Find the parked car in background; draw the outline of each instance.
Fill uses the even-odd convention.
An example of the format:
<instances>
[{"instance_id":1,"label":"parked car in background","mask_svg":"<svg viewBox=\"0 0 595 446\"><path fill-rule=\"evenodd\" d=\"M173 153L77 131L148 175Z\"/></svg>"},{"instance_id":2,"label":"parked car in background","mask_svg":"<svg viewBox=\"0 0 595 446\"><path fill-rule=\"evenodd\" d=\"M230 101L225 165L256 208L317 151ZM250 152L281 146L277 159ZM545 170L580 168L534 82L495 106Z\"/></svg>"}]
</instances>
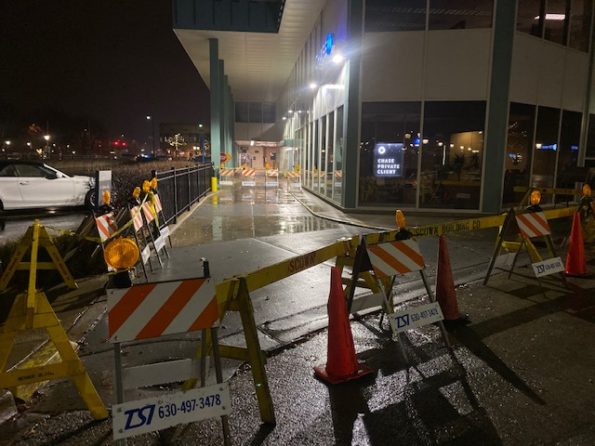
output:
<instances>
[{"instance_id":1,"label":"parked car in background","mask_svg":"<svg viewBox=\"0 0 595 446\"><path fill-rule=\"evenodd\" d=\"M85 206L91 209L95 194L94 183L94 178L86 176L70 176L42 162L14 160L0 160L0 210Z\"/></svg>"}]
</instances>

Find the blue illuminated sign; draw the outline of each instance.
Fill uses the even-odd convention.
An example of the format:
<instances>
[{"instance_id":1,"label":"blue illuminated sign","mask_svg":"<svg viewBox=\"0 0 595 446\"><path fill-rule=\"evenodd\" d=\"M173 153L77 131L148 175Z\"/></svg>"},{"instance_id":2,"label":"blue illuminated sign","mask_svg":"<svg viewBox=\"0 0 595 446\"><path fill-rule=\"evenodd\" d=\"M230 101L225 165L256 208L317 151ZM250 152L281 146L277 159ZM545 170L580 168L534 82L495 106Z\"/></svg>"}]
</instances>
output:
<instances>
[{"instance_id":1,"label":"blue illuminated sign","mask_svg":"<svg viewBox=\"0 0 595 446\"><path fill-rule=\"evenodd\" d=\"M325 40L322 46L316 56L316 63L321 64L325 61L327 57L331 55L332 52L335 45L335 37L334 33L327 33Z\"/></svg>"},{"instance_id":2,"label":"blue illuminated sign","mask_svg":"<svg viewBox=\"0 0 595 446\"><path fill-rule=\"evenodd\" d=\"M332 51L332 49L334 45L334 34L332 33L327 33L326 39L325 42L324 47L323 49L326 55L330 55Z\"/></svg>"},{"instance_id":3,"label":"blue illuminated sign","mask_svg":"<svg viewBox=\"0 0 595 446\"><path fill-rule=\"evenodd\" d=\"M374 149L374 177L402 177L403 165L403 153L404 147L402 143L376 143Z\"/></svg>"}]
</instances>

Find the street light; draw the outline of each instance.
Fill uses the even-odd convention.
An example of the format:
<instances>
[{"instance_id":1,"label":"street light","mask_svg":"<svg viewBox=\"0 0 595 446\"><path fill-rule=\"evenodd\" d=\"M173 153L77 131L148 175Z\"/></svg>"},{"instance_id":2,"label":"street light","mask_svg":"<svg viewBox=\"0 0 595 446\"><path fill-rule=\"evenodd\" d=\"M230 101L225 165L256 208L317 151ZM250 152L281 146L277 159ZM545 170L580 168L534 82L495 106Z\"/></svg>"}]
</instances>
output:
<instances>
[{"instance_id":1,"label":"street light","mask_svg":"<svg viewBox=\"0 0 595 446\"><path fill-rule=\"evenodd\" d=\"M43 135L43 138L46 142L45 148L44 149L45 157L48 157L49 155L49 142L51 138L52 137L48 134L44 134L46 135Z\"/></svg>"},{"instance_id":2,"label":"street light","mask_svg":"<svg viewBox=\"0 0 595 446\"><path fill-rule=\"evenodd\" d=\"M151 141L151 150L153 157L154 160L155 158L155 153L154 134L154 122L151 115L146 115L146 120L150 122L150 130L151 132L149 140Z\"/></svg>"},{"instance_id":3,"label":"street light","mask_svg":"<svg viewBox=\"0 0 595 446\"><path fill-rule=\"evenodd\" d=\"M10 140L5 140L4 143L5 147L2 148L2 152L4 152L7 150L4 148L10 146L11 142Z\"/></svg>"}]
</instances>

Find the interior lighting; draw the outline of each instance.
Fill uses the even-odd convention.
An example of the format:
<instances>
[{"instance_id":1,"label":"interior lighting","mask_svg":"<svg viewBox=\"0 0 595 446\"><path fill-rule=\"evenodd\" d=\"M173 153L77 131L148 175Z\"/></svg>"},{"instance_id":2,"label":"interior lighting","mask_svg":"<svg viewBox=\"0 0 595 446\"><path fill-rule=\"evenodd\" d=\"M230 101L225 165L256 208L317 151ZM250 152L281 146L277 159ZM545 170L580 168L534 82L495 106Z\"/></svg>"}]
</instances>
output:
<instances>
[{"instance_id":1,"label":"interior lighting","mask_svg":"<svg viewBox=\"0 0 595 446\"><path fill-rule=\"evenodd\" d=\"M318 86L316 82L310 82L309 84L309 88L312 90L316 89Z\"/></svg>"},{"instance_id":2,"label":"interior lighting","mask_svg":"<svg viewBox=\"0 0 595 446\"><path fill-rule=\"evenodd\" d=\"M344 57L341 53L337 53L332 57L332 61L333 63L338 65L344 62L345 58Z\"/></svg>"},{"instance_id":3,"label":"interior lighting","mask_svg":"<svg viewBox=\"0 0 595 446\"><path fill-rule=\"evenodd\" d=\"M255 142L256 141L252 140L250 142L250 146L254 146Z\"/></svg>"},{"instance_id":4,"label":"interior lighting","mask_svg":"<svg viewBox=\"0 0 595 446\"><path fill-rule=\"evenodd\" d=\"M464 150L464 146L460 146L460 149L463 150Z\"/></svg>"},{"instance_id":5,"label":"interior lighting","mask_svg":"<svg viewBox=\"0 0 595 446\"><path fill-rule=\"evenodd\" d=\"M542 144L540 143L536 143L536 147L537 149L541 149L542 148Z\"/></svg>"},{"instance_id":6,"label":"interior lighting","mask_svg":"<svg viewBox=\"0 0 595 446\"><path fill-rule=\"evenodd\" d=\"M438 142L438 146L441 147L445 144L442 142Z\"/></svg>"},{"instance_id":7,"label":"interior lighting","mask_svg":"<svg viewBox=\"0 0 595 446\"><path fill-rule=\"evenodd\" d=\"M282 120L287 120L287 118L288 117L284 116L283 115Z\"/></svg>"},{"instance_id":8,"label":"interior lighting","mask_svg":"<svg viewBox=\"0 0 595 446\"><path fill-rule=\"evenodd\" d=\"M291 110L290 108L288 111L289 114L292 114L293 112L292 108Z\"/></svg>"},{"instance_id":9,"label":"interior lighting","mask_svg":"<svg viewBox=\"0 0 595 446\"><path fill-rule=\"evenodd\" d=\"M565 20L565 14L557 14L551 13L553 14L548 13L545 17L546 20L561 21ZM540 16L537 16L533 19L538 20L539 20Z\"/></svg>"},{"instance_id":10,"label":"interior lighting","mask_svg":"<svg viewBox=\"0 0 595 446\"><path fill-rule=\"evenodd\" d=\"M454 148L454 144L450 143L452 144L449 144L450 148Z\"/></svg>"},{"instance_id":11,"label":"interior lighting","mask_svg":"<svg viewBox=\"0 0 595 446\"><path fill-rule=\"evenodd\" d=\"M428 144L429 140L425 138L422 140L423 145L424 144Z\"/></svg>"}]
</instances>

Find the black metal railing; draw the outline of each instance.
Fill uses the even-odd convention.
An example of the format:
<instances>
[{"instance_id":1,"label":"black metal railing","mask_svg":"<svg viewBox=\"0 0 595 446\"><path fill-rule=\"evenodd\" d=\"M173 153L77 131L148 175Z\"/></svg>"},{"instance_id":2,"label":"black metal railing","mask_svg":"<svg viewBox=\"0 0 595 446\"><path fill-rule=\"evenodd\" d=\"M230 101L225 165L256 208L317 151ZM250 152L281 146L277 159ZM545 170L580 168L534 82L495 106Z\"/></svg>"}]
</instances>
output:
<instances>
[{"instance_id":1,"label":"black metal railing","mask_svg":"<svg viewBox=\"0 0 595 446\"><path fill-rule=\"evenodd\" d=\"M158 182L158 191L163 210L164 220L160 225L165 225L177 222L177 217L182 213L190 209L191 206L211 190L211 178L214 174L212 165L208 164L182 168L173 168L163 171L153 171L152 176L157 178Z\"/></svg>"}]
</instances>

